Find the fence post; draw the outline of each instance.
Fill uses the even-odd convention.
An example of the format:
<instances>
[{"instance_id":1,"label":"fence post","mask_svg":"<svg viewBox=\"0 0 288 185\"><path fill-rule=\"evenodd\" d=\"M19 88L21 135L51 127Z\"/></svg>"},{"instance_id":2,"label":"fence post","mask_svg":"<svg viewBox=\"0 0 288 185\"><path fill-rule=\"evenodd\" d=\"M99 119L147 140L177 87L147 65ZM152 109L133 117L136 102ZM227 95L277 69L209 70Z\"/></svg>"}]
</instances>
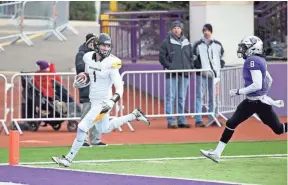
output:
<instances>
[{"instance_id":1,"label":"fence post","mask_svg":"<svg viewBox=\"0 0 288 185\"><path fill-rule=\"evenodd\" d=\"M165 38L166 34L164 33L166 32L165 29L166 31L165 27L166 29L165 24L165 19L164 21L163 16L164 15L160 14L160 40L161 38L160 42L162 42Z\"/></svg>"},{"instance_id":2,"label":"fence post","mask_svg":"<svg viewBox=\"0 0 288 185\"><path fill-rule=\"evenodd\" d=\"M131 30L130 28L131 32L131 58L133 63L136 63L138 57L137 56L137 36L136 21L132 20L130 26L131 24Z\"/></svg>"},{"instance_id":3,"label":"fence post","mask_svg":"<svg viewBox=\"0 0 288 185\"><path fill-rule=\"evenodd\" d=\"M101 14L100 18L101 26L101 32L104 33L109 34L109 20L108 22L109 18L109 15L107 14Z\"/></svg>"}]
</instances>

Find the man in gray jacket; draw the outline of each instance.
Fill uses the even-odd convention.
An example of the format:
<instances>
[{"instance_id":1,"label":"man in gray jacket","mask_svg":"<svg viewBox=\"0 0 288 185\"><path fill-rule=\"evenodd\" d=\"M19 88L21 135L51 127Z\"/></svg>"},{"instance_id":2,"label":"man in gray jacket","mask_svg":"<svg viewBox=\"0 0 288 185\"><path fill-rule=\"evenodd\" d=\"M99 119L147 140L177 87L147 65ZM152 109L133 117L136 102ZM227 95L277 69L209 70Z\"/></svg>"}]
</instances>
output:
<instances>
[{"instance_id":1,"label":"man in gray jacket","mask_svg":"<svg viewBox=\"0 0 288 185\"><path fill-rule=\"evenodd\" d=\"M86 41L79 48L79 50L76 56L75 63L76 70L77 74L78 74L85 71L85 64L83 60L83 58L84 54L90 51L94 51L94 44L97 38L94 34L91 33L86 35ZM91 105L89 98L89 86L87 86L87 87L79 89L80 101L83 105L81 118L82 118L89 112ZM92 127L90 130L90 144L94 146L107 146L105 143L101 142L101 133L95 128L97 127ZM90 147L88 140L88 134L87 137L83 145L83 147Z\"/></svg>"},{"instance_id":2,"label":"man in gray jacket","mask_svg":"<svg viewBox=\"0 0 288 185\"><path fill-rule=\"evenodd\" d=\"M225 63L223 59L224 51L222 44L218 41L212 38L213 29L211 24L205 24L202 31L205 36L202 38L193 45L194 65L196 69L207 69L212 71L212 73L197 73L196 78L196 113L202 113L202 102L208 85L209 108L209 112L214 111L214 102L216 102L213 92L213 82L217 88L217 86L220 79L220 69L224 67ZM194 117L196 122L195 125L197 127L205 127L202 120L202 116L198 115ZM207 122L211 122L213 119L210 115ZM215 79L213 80L213 75Z\"/></svg>"},{"instance_id":3,"label":"man in gray jacket","mask_svg":"<svg viewBox=\"0 0 288 185\"><path fill-rule=\"evenodd\" d=\"M172 24L171 31L166 39L162 43L160 47L159 60L165 70L170 70L193 69L193 58L192 47L188 39L184 36L182 31L183 27L182 23L178 21L174 21ZM176 109L179 114L183 114L185 110L185 102L189 80L187 73L177 73L179 74L171 73L166 73L166 114L174 114L174 107L175 99L179 101L176 104ZM168 128L190 128L190 125L186 123L186 119L185 116L179 116L177 125L174 117L168 116L167 120L168 122Z\"/></svg>"}]
</instances>

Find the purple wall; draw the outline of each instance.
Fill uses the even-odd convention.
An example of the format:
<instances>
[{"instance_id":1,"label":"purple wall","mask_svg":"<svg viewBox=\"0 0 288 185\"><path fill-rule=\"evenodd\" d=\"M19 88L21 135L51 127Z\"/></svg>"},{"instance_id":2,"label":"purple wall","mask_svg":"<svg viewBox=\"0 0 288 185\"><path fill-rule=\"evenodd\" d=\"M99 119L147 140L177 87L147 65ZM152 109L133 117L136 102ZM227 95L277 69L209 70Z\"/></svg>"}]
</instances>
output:
<instances>
[{"instance_id":1,"label":"purple wall","mask_svg":"<svg viewBox=\"0 0 288 185\"><path fill-rule=\"evenodd\" d=\"M287 65L286 63L280 64L268 64L268 68L271 75L273 79L273 83L271 89L268 94L272 98L275 100L284 100L285 104L285 107L281 108L274 107L274 109L279 116L287 116ZM146 88L146 74L138 75L140 74L134 76L129 73L129 82L126 75L124 79L125 84L131 84L134 82L136 89L141 88L141 91L145 93L146 92L151 95L153 94L155 98L159 96L162 101L165 96L164 91L164 76L159 74L159 84L158 81L158 75L152 75L147 75L147 79L150 85L152 82L152 76L153 76L153 88L147 84L147 91ZM156 62L154 63L146 63L124 63L122 68L120 72L127 71L162 70L162 66ZM193 110L194 104L194 93L190 95L191 98L190 105ZM194 85L194 81L192 77L190 85L190 92L193 92ZM187 106L189 102L187 97ZM130 87L131 91L134 88ZM141 82L140 80L141 77Z\"/></svg>"}]
</instances>

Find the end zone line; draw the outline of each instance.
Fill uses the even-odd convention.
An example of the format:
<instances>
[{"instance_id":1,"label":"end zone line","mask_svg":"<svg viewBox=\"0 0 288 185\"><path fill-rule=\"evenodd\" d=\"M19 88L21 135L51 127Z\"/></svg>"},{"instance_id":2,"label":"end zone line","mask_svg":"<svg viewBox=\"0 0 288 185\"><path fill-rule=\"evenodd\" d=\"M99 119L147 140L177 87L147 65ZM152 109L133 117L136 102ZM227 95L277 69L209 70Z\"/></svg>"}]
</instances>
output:
<instances>
[{"instance_id":1,"label":"end zone line","mask_svg":"<svg viewBox=\"0 0 288 185\"><path fill-rule=\"evenodd\" d=\"M132 162L151 161L157 161L176 160L193 160L206 159L206 157L200 156L198 157L184 157L166 158L153 158L135 159L120 159L102 160L85 160L73 161L73 163L104 163L123 162ZM266 154L262 155L246 155L228 156L221 156L221 159L246 158L257 158L276 157L288 157L288 154ZM51 161L52 162L25 162L19 164L21 165L36 165L51 164L55 164L55 163Z\"/></svg>"},{"instance_id":2,"label":"end zone line","mask_svg":"<svg viewBox=\"0 0 288 185\"><path fill-rule=\"evenodd\" d=\"M245 185L259 185L257 184L247 184L234 182L224 181L209 180L197 179L188 178L174 177L161 176L145 175L141 175L122 173L105 172L99 171L93 171L89 170L73 169L69 168L53 167L38 167L34 166L18 165L22 167L33 168L51 169L55 170L70 171L80 172L91 173L102 174L109 175L113 175L128 176L153 178L166 179L170 179L183 180L192 181L207 182L211 182L224 184L235 185L240 185L238 184Z\"/></svg>"}]
</instances>

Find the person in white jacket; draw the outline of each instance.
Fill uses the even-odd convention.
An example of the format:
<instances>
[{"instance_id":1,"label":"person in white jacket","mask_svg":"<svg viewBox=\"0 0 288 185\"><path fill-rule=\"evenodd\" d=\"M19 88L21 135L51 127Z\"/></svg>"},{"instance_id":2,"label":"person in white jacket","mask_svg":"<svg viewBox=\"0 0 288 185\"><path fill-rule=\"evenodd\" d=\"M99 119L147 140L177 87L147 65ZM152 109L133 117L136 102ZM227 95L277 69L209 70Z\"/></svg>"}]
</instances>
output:
<instances>
[{"instance_id":1,"label":"person in white jacket","mask_svg":"<svg viewBox=\"0 0 288 185\"><path fill-rule=\"evenodd\" d=\"M203 27L203 37L193 45L194 65L195 69L204 69L213 71L209 73L200 72L196 73L196 113L202 113L202 108L203 104L202 103L204 95L208 87L209 107L209 112L214 112L216 108L215 104L217 103L216 98L214 98L213 89L213 82L217 86L220 80L220 69L224 67L225 64L224 59L224 50L222 44L218 41L212 38L213 29L211 24L205 24ZM201 115L195 115L195 127L205 127L205 124L203 124L202 117ZM213 122L213 117L209 115L208 119L208 123Z\"/></svg>"}]
</instances>

